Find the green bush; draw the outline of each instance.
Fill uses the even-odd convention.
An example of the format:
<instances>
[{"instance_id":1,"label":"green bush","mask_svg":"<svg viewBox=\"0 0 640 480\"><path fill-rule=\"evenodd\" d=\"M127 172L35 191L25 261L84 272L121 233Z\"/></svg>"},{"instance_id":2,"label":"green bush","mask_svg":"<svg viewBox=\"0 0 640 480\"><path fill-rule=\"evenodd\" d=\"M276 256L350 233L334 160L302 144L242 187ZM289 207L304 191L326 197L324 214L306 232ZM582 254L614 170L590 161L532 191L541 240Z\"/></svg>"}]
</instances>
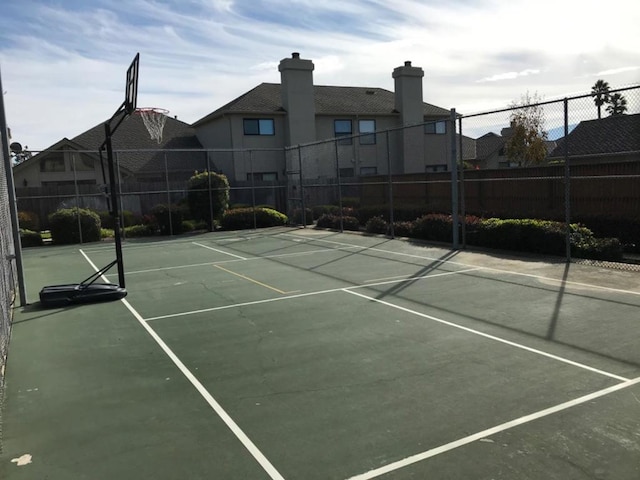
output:
<instances>
[{"instance_id":1,"label":"green bush","mask_svg":"<svg viewBox=\"0 0 640 480\"><path fill-rule=\"evenodd\" d=\"M413 222L407 221L402 221L398 222L394 222L393 227L394 231L394 235L402 237L409 237L413 236Z\"/></svg>"},{"instance_id":2,"label":"green bush","mask_svg":"<svg viewBox=\"0 0 640 480\"><path fill-rule=\"evenodd\" d=\"M338 215L326 214L322 214L316 223L316 228L327 228L336 230L340 230L341 217ZM359 223L357 218L352 216L342 216L342 230L358 231L360 230Z\"/></svg>"},{"instance_id":3,"label":"green bush","mask_svg":"<svg viewBox=\"0 0 640 480\"><path fill-rule=\"evenodd\" d=\"M314 219L319 219L322 215L327 214L335 215L339 214L340 210L339 206L329 205L317 205L312 207L311 208Z\"/></svg>"},{"instance_id":4,"label":"green bush","mask_svg":"<svg viewBox=\"0 0 640 480\"><path fill-rule=\"evenodd\" d=\"M124 228L124 233L125 237L130 238L152 236L156 234L156 228L151 224L140 224L129 226Z\"/></svg>"},{"instance_id":5,"label":"green bush","mask_svg":"<svg viewBox=\"0 0 640 480\"><path fill-rule=\"evenodd\" d=\"M96 212L100 218L102 227L110 229L115 229L113 218L109 212L104 210ZM125 210L120 212L123 223L122 227L126 227L137 224L136 216L132 211Z\"/></svg>"},{"instance_id":6,"label":"green bush","mask_svg":"<svg viewBox=\"0 0 640 480\"><path fill-rule=\"evenodd\" d=\"M291 221L295 224L303 224L302 212L302 208L298 208L293 211ZM305 208L305 216L304 220L307 225L313 224L313 211L309 208Z\"/></svg>"},{"instance_id":7,"label":"green bush","mask_svg":"<svg viewBox=\"0 0 640 480\"><path fill-rule=\"evenodd\" d=\"M621 242L615 238L594 238L588 239L584 239L576 244L572 244L572 256L585 259L603 260L612 261L620 261L623 257L623 250Z\"/></svg>"},{"instance_id":8,"label":"green bush","mask_svg":"<svg viewBox=\"0 0 640 480\"><path fill-rule=\"evenodd\" d=\"M18 219L20 228L31 231L36 232L40 230L40 224L38 215L32 212L26 211L18 211Z\"/></svg>"},{"instance_id":9,"label":"green bush","mask_svg":"<svg viewBox=\"0 0 640 480\"><path fill-rule=\"evenodd\" d=\"M40 233L31 230L20 228L19 232L20 234L21 243L22 247L28 247L39 246L43 245L43 241Z\"/></svg>"},{"instance_id":10,"label":"green bush","mask_svg":"<svg viewBox=\"0 0 640 480\"><path fill-rule=\"evenodd\" d=\"M228 207L230 187L226 176L213 172L196 173L190 178L187 184L187 201L189 210L193 219L207 222L209 230L213 230L214 226L211 222L213 216L213 221L219 221Z\"/></svg>"},{"instance_id":11,"label":"green bush","mask_svg":"<svg viewBox=\"0 0 640 480\"><path fill-rule=\"evenodd\" d=\"M196 222L193 220L183 220L181 225L182 231L183 232L193 232L196 228Z\"/></svg>"},{"instance_id":12,"label":"green bush","mask_svg":"<svg viewBox=\"0 0 640 480\"><path fill-rule=\"evenodd\" d=\"M370 218L365 225L365 231L369 233L382 234L386 234L389 229L389 223L380 216Z\"/></svg>"},{"instance_id":13,"label":"green bush","mask_svg":"<svg viewBox=\"0 0 640 480\"><path fill-rule=\"evenodd\" d=\"M393 212L394 222L405 221L414 221L415 219L425 215L425 207L418 205L394 205ZM390 209L388 204L383 204L379 205L375 205L358 208L357 216L361 224L365 224L371 217L380 216L387 221L390 221Z\"/></svg>"},{"instance_id":14,"label":"green bush","mask_svg":"<svg viewBox=\"0 0 640 480\"><path fill-rule=\"evenodd\" d=\"M80 242L80 233L78 227L78 217L80 220L80 226L82 233L82 242L88 242L99 241L101 237L101 225L99 216L94 212L87 209L72 208L68 209L61 209L49 215L48 219L53 243L56 244L71 244Z\"/></svg>"},{"instance_id":15,"label":"green bush","mask_svg":"<svg viewBox=\"0 0 640 480\"><path fill-rule=\"evenodd\" d=\"M101 228L101 239L113 238L115 235L115 233L113 229L103 228Z\"/></svg>"},{"instance_id":16,"label":"green bush","mask_svg":"<svg viewBox=\"0 0 640 480\"><path fill-rule=\"evenodd\" d=\"M162 235L179 234L183 232L182 227L182 222L184 221L187 212L185 206L159 204L152 208L152 214L155 219L158 231Z\"/></svg>"},{"instance_id":17,"label":"green bush","mask_svg":"<svg viewBox=\"0 0 640 480\"><path fill-rule=\"evenodd\" d=\"M431 213L416 219L413 223L412 233L413 237L424 240L444 242L452 242L452 219L451 215L439 214Z\"/></svg>"},{"instance_id":18,"label":"green bush","mask_svg":"<svg viewBox=\"0 0 640 480\"><path fill-rule=\"evenodd\" d=\"M254 228L254 217L256 228L264 228L285 225L288 220L287 216L276 210L268 208L256 207L255 209L251 208L241 208L226 211L222 217L221 222L221 227L226 230L233 230L250 229Z\"/></svg>"}]
</instances>

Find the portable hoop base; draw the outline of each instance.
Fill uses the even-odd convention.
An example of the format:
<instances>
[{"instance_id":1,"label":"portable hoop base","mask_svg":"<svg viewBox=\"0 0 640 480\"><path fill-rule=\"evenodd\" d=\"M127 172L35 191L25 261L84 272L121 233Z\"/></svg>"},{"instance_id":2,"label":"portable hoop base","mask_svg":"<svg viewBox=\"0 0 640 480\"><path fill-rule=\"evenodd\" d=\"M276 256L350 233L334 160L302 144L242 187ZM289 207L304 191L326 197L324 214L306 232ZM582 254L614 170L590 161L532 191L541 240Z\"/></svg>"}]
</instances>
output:
<instances>
[{"instance_id":1,"label":"portable hoop base","mask_svg":"<svg viewBox=\"0 0 640 480\"><path fill-rule=\"evenodd\" d=\"M102 302L117 300L124 298L127 294L127 290L116 284L104 283L95 283L90 285L76 284L59 285L43 287L39 294L40 298L40 303L45 307L60 307L75 304Z\"/></svg>"}]
</instances>

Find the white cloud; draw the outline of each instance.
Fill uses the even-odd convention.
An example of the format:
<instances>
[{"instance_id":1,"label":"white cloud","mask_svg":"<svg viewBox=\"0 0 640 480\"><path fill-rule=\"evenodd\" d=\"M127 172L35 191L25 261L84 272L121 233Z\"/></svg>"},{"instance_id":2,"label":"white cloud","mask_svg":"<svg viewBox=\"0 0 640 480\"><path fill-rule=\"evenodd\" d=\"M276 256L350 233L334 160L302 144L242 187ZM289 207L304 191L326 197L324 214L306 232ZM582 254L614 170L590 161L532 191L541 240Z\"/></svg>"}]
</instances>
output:
<instances>
[{"instance_id":1,"label":"white cloud","mask_svg":"<svg viewBox=\"0 0 640 480\"><path fill-rule=\"evenodd\" d=\"M635 46L640 45L640 12L634 0L609 0L606 11L617 12L614 22L605 18L595 2L542 0L536 2L491 0L435 2L412 0L325 0L132 0L126 3L97 0L83 4L70 0L32 0L30 8L6 7L0 20L0 53L7 117L15 140L34 148L45 148L63 137L72 137L105 120L123 100L125 70L136 52L141 52L139 105L166 108L183 120L192 123L260 83L279 81L278 62L295 51L315 62L314 78L317 84L373 86L393 90L392 70L408 59L425 70L424 95L427 102L465 112L501 108L530 90L550 98L590 91L593 75L610 76L611 87L640 83Z\"/></svg>"},{"instance_id":2,"label":"white cloud","mask_svg":"<svg viewBox=\"0 0 640 480\"><path fill-rule=\"evenodd\" d=\"M614 75L627 72L631 72L640 70L640 66L631 66L627 67L623 67L606 70L596 73L597 76Z\"/></svg>"},{"instance_id":3,"label":"white cloud","mask_svg":"<svg viewBox=\"0 0 640 480\"><path fill-rule=\"evenodd\" d=\"M516 78L540 73L540 70L534 69L528 69L518 72L509 72L498 74L478 80L478 82L493 82L497 81L506 80L516 79Z\"/></svg>"}]
</instances>

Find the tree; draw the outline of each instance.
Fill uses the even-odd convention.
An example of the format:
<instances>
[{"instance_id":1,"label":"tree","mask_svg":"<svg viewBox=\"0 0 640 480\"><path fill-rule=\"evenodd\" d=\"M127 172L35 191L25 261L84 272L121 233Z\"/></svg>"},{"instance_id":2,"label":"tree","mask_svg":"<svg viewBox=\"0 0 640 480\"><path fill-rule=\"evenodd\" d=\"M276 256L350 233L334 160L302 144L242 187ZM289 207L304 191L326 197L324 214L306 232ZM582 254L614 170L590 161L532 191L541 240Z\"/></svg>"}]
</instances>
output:
<instances>
[{"instance_id":1,"label":"tree","mask_svg":"<svg viewBox=\"0 0 640 480\"><path fill-rule=\"evenodd\" d=\"M608 82L600 79L599 78L592 88L592 92L591 94L594 98L594 102L597 107L598 113L598 119L602 118L601 117L601 108L605 103L609 102L609 96L610 88Z\"/></svg>"},{"instance_id":2,"label":"tree","mask_svg":"<svg viewBox=\"0 0 640 480\"><path fill-rule=\"evenodd\" d=\"M545 121L544 109L539 104L541 100L536 93L531 97L528 92L521 99L520 103L514 102L509 106L514 109L510 115L511 133L505 145L505 153L511 162L516 162L520 165L525 166L542 164L547 155Z\"/></svg>"},{"instance_id":3,"label":"tree","mask_svg":"<svg viewBox=\"0 0 640 480\"><path fill-rule=\"evenodd\" d=\"M189 180L187 186L188 191L187 198L190 212L194 219L205 221L212 231L214 227L212 220L220 220L224 212L228 207L229 197L229 185L226 175L206 171L201 173L196 172Z\"/></svg>"},{"instance_id":4,"label":"tree","mask_svg":"<svg viewBox=\"0 0 640 480\"><path fill-rule=\"evenodd\" d=\"M607 114L608 112L611 116L618 115L623 115L627 110L627 102L624 96L619 93L615 93L609 97L608 104L609 104L606 108Z\"/></svg>"}]
</instances>

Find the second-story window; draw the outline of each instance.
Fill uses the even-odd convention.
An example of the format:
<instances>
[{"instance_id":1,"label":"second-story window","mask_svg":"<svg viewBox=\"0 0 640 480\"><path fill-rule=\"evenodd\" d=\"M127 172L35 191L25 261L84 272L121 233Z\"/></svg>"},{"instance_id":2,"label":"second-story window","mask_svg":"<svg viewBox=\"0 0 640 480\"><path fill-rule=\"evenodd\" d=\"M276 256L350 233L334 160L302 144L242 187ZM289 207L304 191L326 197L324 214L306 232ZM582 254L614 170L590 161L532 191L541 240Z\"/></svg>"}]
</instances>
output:
<instances>
[{"instance_id":1,"label":"second-story window","mask_svg":"<svg viewBox=\"0 0 640 480\"><path fill-rule=\"evenodd\" d=\"M272 119L248 119L243 119L243 127L245 135L275 135L274 120Z\"/></svg>"},{"instance_id":2,"label":"second-story window","mask_svg":"<svg viewBox=\"0 0 640 480\"><path fill-rule=\"evenodd\" d=\"M347 136L351 136L353 132L352 129L352 120L334 120L334 131L335 137ZM352 145L352 138L346 138L339 141L340 145Z\"/></svg>"},{"instance_id":3,"label":"second-story window","mask_svg":"<svg viewBox=\"0 0 640 480\"><path fill-rule=\"evenodd\" d=\"M446 129L447 121L435 121L431 122L425 123L425 134L446 134Z\"/></svg>"},{"instance_id":4,"label":"second-story window","mask_svg":"<svg viewBox=\"0 0 640 480\"><path fill-rule=\"evenodd\" d=\"M361 145L372 145L376 143L376 136L374 132L376 131L376 124L375 120L359 120L359 133L361 134L359 138Z\"/></svg>"}]
</instances>

